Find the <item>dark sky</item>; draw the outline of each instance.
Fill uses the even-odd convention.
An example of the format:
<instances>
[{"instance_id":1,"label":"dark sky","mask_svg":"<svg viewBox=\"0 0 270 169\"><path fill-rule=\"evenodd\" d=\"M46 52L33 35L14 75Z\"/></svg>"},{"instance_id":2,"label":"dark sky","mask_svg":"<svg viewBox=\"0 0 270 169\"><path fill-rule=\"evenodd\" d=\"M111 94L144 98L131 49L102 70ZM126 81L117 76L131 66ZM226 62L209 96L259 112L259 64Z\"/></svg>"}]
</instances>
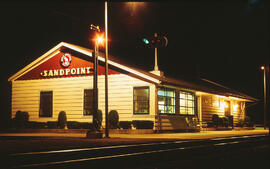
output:
<instances>
[{"instance_id":1,"label":"dark sky","mask_svg":"<svg viewBox=\"0 0 270 169\"><path fill-rule=\"evenodd\" d=\"M145 70L152 71L154 64L154 50L144 46L140 40L145 36L152 36L156 32L167 37L169 41L168 46L158 50L159 68L165 72L165 76L178 77L195 77L199 73L201 77L214 81L257 98L263 99L263 74L259 67L269 58L269 3L262 0L208 1L190 1L174 1L141 3L136 5L125 2L110 2L108 6L109 34L109 54ZM40 2L28 1L24 2L16 1L7 1L2 3L0 7L1 25L1 90L4 110L8 112L7 91L7 79L12 75L62 41L86 47L93 47L89 40L93 33L89 28L90 24L100 25L104 29L104 2L88 3L84 1L52 2ZM253 107L252 111L262 111L260 102L258 110Z\"/></svg>"}]
</instances>

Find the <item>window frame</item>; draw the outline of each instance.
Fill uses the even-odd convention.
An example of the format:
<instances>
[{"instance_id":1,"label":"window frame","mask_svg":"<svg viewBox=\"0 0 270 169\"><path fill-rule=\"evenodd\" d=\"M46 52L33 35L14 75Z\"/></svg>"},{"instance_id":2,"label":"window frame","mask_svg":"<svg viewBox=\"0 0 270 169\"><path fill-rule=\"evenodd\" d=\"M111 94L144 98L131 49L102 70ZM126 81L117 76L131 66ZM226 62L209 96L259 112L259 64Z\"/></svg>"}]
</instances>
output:
<instances>
[{"instance_id":1,"label":"window frame","mask_svg":"<svg viewBox=\"0 0 270 169\"><path fill-rule=\"evenodd\" d=\"M179 109L178 114L182 116L195 116L196 114L196 98L195 93L187 91L181 90L179 90L178 94L179 106L178 104ZM184 107L185 109L186 114L182 114L181 111L181 107ZM186 103L185 106L181 106L181 98L183 101L184 99ZM188 106L188 101L192 101L193 102L193 106L192 107ZM188 109L191 108L192 108L193 112L192 110L193 114L188 114ZM183 98L180 97L181 92L182 93L185 93L185 97ZM188 99L188 94L191 94L192 95L192 99Z\"/></svg>"},{"instance_id":2,"label":"window frame","mask_svg":"<svg viewBox=\"0 0 270 169\"><path fill-rule=\"evenodd\" d=\"M175 89L164 87L158 87L157 94L158 113L160 115L174 115L178 114L176 112L176 105L177 107L176 102L176 98L177 90ZM174 98L174 105L165 105L164 103L164 113L160 112L159 109L160 111L159 106L160 106L159 102L159 99L160 95L158 95L158 91L161 90L165 92L169 91L173 91L174 93L174 97L166 96L167 95L163 96L160 97L165 97L165 99L169 97L170 98ZM174 111L172 112L174 113L171 113L165 112L165 107L167 106L172 106Z\"/></svg>"},{"instance_id":3,"label":"window frame","mask_svg":"<svg viewBox=\"0 0 270 169\"><path fill-rule=\"evenodd\" d=\"M51 90L49 91L40 91L39 107L39 118L52 118L53 116L53 91ZM46 104L41 100L43 100L42 97L42 93L45 93L43 94L47 93L48 95L48 92L51 96L50 100L51 99L50 105L51 104L50 112L49 112L45 114L43 112L41 115L41 108L43 111L43 104ZM47 105L46 107L48 107ZM47 114L49 115L46 115Z\"/></svg>"},{"instance_id":4,"label":"window frame","mask_svg":"<svg viewBox=\"0 0 270 169\"><path fill-rule=\"evenodd\" d=\"M89 116L93 115L94 107L93 103L94 95L93 97L94 91L93 89L84 89L83 92L83 116ZM85 91L89 90L90 92L90 96L91 94L91 90L92 92L92 104L91 102L92 106L92 112L91 110L90 108L90 112L88 115L85 110L87 110L85 108L86 104L85 97ZM91 106L90 104L89 108Z\"/></svg>"},{"instance_id":5,"label":"window frame","mask_svg":"<svg viewBox=\"0 0 270 169\"><path fill-rule=\"evenodd\" d=\"M145 115L150 114L150 90L149 86L142 86L138 87L133 87L133 114L136 115ZM135 112L135 101L136 103L135 98L135 90L138 89L147 89L148 91L148 96L147 96L148 98L147 103L148 101L147 107L148 105L148 112L146 113Z\"/></svg>"}]
</instances>

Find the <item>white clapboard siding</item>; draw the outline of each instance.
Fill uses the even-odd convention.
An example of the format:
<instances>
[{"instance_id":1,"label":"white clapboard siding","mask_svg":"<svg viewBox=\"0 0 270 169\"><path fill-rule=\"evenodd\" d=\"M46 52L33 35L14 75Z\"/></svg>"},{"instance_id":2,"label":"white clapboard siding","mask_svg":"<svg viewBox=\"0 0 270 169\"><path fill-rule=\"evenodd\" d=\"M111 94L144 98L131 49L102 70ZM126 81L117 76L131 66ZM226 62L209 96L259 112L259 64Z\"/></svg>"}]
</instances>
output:
<instances>
[{"instance_id":1,"label":"white clapboard siding","mask_svg":"<svg viewBox=\"0 0 270 169\"><path fill-rule=\"evenodd\" d=\"M224 117L225 115L224 109L222 109L221 110L220 105L224 99L224 98L221 99L214 95L203 95L202 98L202 120L204 121L208 121L208 122L212 121L212 116L213 114L217 114L220 117ZM245 115L244 110L241 109L241 105L245 103L242 101L236 101L232 99L228 99L228 98L225 100L229 100L231 108L230 109L230 114L234 116L233 117L234 124L237 124L239 120L239 119L243 119ZM238 110L233 110L233 106L234 104L238 104L240 106L236 109ZM216 104L217 103L219 104Z\"/></svg>"},{"instance_id":2,"label":"white clapboard siding","mask_svg":"<svg viewBox=\"0 0 270 169\"><path fill-rule=\"evenodd\" d=\"M60 111L66 111L68 121L92 122L92 116L83 116L83 95L84 89L93 89L93 77L73 77L71 78L58 78L52 79L30 80L17 80L12 82L12 117L14 117L16 112L20 110L28 112L30 116L29 121L56 121ZM129 121L141 119L142 120L150 120L154 121L155 107L155 85L149 83L123 74L117 75L109 75L109 81L108 85L109 89L108 93L109 105L109 110L117 110L119 114L119 119L122 121ZM133 115L133 87L138 87L141 86L150 86L150 115ZM40 91L53 91L53 115L51 118L39 117ZM99 108L103 113L103 119L105 119L104 115L105 113L105 90L104 77L102 74L98 79Z\"/></svg>"},{"instance_id":3,"label":"white clapboard siding","mask_svg":"<svg viewBox=\"0 0 270 169\"><path fill-rule=\"evenodd\" d=\"M203 95L202 98L202 120L205 121L212 121L212 115L215 114L219 115L219 117L223 117L224 115L224 111L221 111L223 110L219 108L219 105L216 106L215 103L219 103L219 102L218 98L214 95Z\"/></svg>"},{"instance_id":4,"label":"white clapboard siding","mask_svg":"<svg viewBox=\"0 0 270 169\"><path fill-rule=\"evenodd\" d=\"M233 109L233 106L232 108L232 112L234 123L235 124L237 124L238 123L240 119L244 119L245 115L245 111L243 107L244 107L245 103L246 102L235 102L235 101L231 103L235 104L239 105L238 106L236 110Z\"/></svg>"}]
</instances>

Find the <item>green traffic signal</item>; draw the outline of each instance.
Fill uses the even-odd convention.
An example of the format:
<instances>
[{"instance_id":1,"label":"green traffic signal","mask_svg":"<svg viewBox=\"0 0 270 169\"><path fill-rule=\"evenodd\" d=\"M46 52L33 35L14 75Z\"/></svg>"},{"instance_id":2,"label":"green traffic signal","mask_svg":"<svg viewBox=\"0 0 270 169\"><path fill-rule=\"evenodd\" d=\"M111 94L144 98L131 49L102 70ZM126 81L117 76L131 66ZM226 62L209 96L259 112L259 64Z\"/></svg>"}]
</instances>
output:
<instances>
[{"instance_id":1,"label":"green traffic signal","mask_svg":"<svg viewBox=\"0 0 270 169\"><path fill-rule=\"evenodd\" d=\"M153 48L155 48L166 47L168 43L168 41L167 37L163 36L157 36L153 37L146 37L142 38L142 41L146 47Z\"/></svg>"},{"instance_id":2,"label":"green traffic signal","mask_svg":"<svg viewBox=\"0 0 270 169\"><path fill-rule=\"evenodd\" d=\"M149 40L145 38L143 38L142 40L147 46L149 44Z\"/></svg>"}]
</instances>

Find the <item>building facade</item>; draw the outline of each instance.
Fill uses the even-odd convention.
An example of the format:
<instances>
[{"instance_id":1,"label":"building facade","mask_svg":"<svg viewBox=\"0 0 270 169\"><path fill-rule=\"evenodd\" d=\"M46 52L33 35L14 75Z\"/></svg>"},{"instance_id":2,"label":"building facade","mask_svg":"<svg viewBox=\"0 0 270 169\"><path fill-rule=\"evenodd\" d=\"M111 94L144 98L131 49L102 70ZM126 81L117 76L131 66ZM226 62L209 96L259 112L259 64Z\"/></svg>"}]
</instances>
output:
<instances>
[{"instance_id":1,"label":"building facade","mask_svg":"<svg viewBox=\"0 0 270 169\"><path fill-rule=\"evenodd\" d=\"M169 78L155 72L147 72L121 63L110 56L108 61L109 67L108 76L109 92L108 90L109 110L117 110L119 114L119 121L146 120L154 121L154 130L179 130L189 128L188 121L195 118L199 121L212 121L212 114L217 114L221 117L233 115L234 123L236 123L245 116L245 102L257 101L256 99L205 79L190 81ZM8 79L12 84L12 119L18 110L29 112L29 121L37 121L41 122L52 121L57 121L58 114L61 110L67 112L67 121L92 122L93 104L93 65L92 50L68 43L61 42L53 48L18 72ZM98 108L102 111L104 117L105 107L105 81L104 58L101 53L99 57L98 76Z\"/></svg>"}]
</instances>

